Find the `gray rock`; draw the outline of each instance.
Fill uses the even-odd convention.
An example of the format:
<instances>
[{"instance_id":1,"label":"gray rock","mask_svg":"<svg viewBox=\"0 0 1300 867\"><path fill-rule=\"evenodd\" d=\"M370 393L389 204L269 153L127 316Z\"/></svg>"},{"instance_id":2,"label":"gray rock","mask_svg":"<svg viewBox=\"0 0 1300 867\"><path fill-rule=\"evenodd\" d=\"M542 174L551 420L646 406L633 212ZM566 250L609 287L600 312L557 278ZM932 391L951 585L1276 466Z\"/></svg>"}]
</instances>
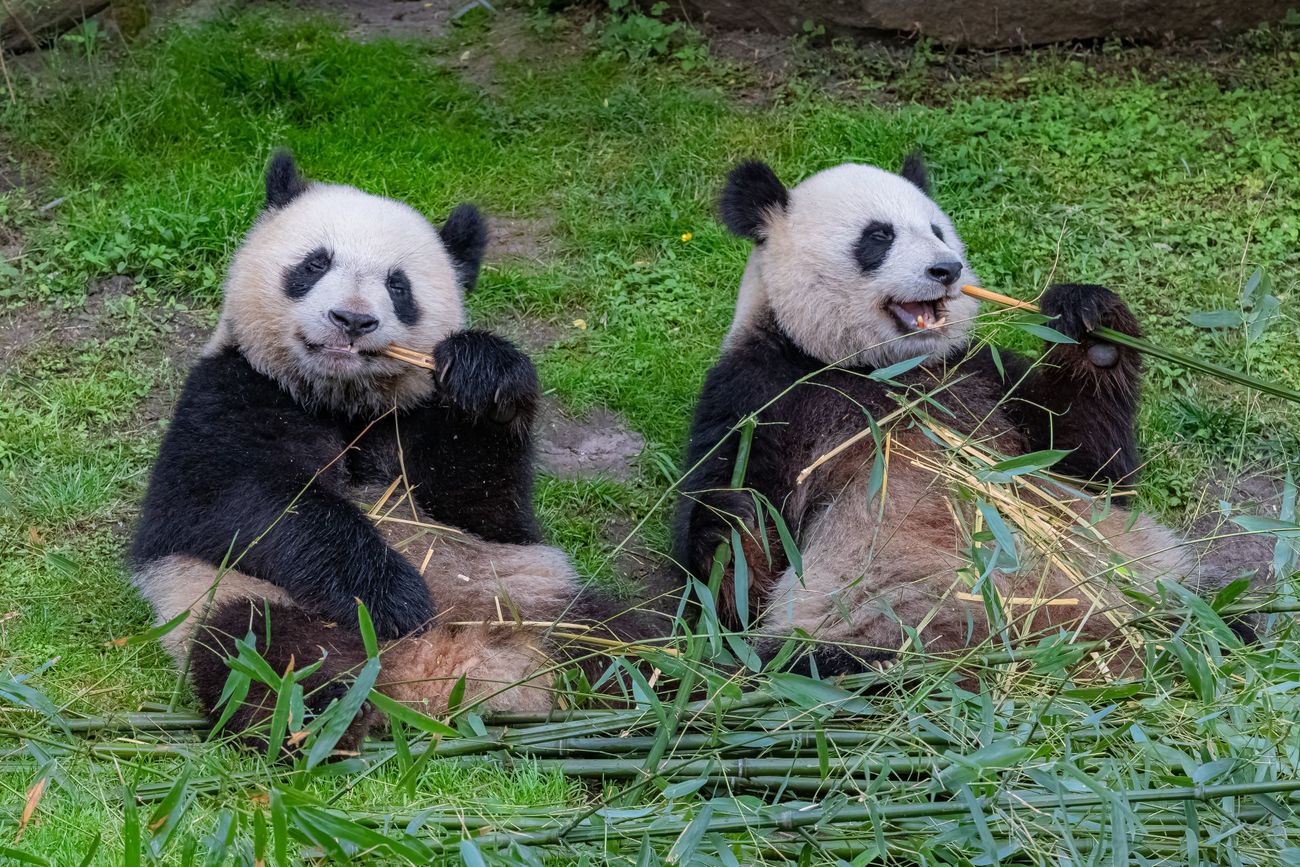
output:
<instances>
[{"instance_id":1,"label":"gray rock","mask_svg":"<svg viewBox=\"0 0 1300 867\"><path fill-rule=\"evenodd\" d=\"M640 434L629 429L617 415L604 409L594 410L583 419L572 419L565 416L552 401L543 406L537 429L537 458L540 468L548 474L562 478L582 478L603 476L619 480L627 480L635 470L635 462L645 445L645 440Z\"/></svg>"}]
</instances>

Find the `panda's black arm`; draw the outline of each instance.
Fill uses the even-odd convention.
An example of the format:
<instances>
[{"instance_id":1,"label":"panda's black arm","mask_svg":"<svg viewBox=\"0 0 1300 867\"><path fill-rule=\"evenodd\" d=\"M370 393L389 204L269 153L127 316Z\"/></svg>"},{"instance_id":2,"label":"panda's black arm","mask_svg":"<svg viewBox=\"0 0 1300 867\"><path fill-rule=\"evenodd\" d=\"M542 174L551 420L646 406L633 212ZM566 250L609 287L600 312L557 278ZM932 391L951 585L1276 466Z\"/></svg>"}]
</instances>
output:
<instances>
[{"instance_id":1,"label":"panda's black arm","mask_svg":"<svg viewBox=\"0 0 1300 867\"><path fill-rule=\"evenodd\" d=\"M706 579L717 543L730 535L730 530L740 524L754 530L758 523L752 494L730 491L740 434L736 427L743 418L765 407L804 373L785 337L760 327L740 341L709 371L696 408L685 457L687 473L682 482L673 527L673 559L696 578ZM782 453L779 437L780 426L761 425L756 429L744 483L778 505L784 502L788 457Z\"/></svg>"},{"instance_id":2,"label":"panda's black arm","mask_svg":"<svg viewBox=\"0 0 1300 867\"><path fill-rule=\"evenodd\" d=\"M435 349L437 388L434 401L399 417L406 469L420 507L433 519L464 529L490 541L526 544L542 541L533 506L533 426L540 399L538 379L531 361L507 340L482 331L466 331L452 335Z\"/></svg>"},{"instance_id":3,"label":"panda's black arm","mask_svg":"<svg viewBox=\"0 0 1300 867\"><path fill-rule=\"evenodd\" d=\"M348 441L331 418L306 412L277 384L253 370L236 350L200 360L188 378L153 471L132 550L132 559L138 563L174 554L191 555L218 566L229 556L241 571L283 587L298 600L346 626L356 623L355 597L365 602L379 631L394 637L418 627L435 614L424 583L415 568L387 546L376 527L344 496L342 463L336 461Z\"/></svg>"},{"instance_id":4,"label":"panda's black arm","mask_svg":"<svg viewBox=\"0 0 1300 867\"><path fill-rule=\"evenodd\" d=\"M356 624L356 599L366 604L379 634L395 638L424 626L436 613L419 571L388 546L374 525L355 505L320 482L308 484L311 477L249 459L238 473L233 472L209 491L183 485L173 488L162 502L152 497L145 513L133 556L139 561L169 554L188 554L215 564L226 562L238 570L280 586L301 603L348 627Z\"/></svg>"},{"instance_id":5,"label":"panda's black arm","mask_svg":"<svg viewBox=\"0 0 1300 867\"><path fill-rule=\"evenodd\" d=\"M1122 300L1103 286L1060 284L1051 287L1042 298L1043 313L1057 318L1048 325L1078 342L1074 344L1051 344L1037 362L1011 353L1000 354L1009 384L1020 383L1006 405L1035 450L1064 449L1073 450L1055 467L1065 473L1100 482L1130 484L1136 481L1140 460L1137 443L1136 422L1142 374L1141 358L1135 350L1100 342L1089 334L1100 325L1139 337L1142 329Z\"/></svg>"}]
</instances>

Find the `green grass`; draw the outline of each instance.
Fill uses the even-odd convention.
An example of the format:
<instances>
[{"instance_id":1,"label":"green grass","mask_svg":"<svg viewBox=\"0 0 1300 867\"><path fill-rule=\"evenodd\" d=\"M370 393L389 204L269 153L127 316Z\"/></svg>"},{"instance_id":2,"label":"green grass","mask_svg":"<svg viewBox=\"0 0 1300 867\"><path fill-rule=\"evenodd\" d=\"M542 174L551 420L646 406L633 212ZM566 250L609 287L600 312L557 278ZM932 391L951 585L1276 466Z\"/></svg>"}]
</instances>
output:
<instances>
[{"instance_id":1,"label":"green grass","mask_svg":"<svg viewBox=\"0 0 1300 867\"><path fill-rule=\"evenodd\" d=\"M169 701L176 677L155 645L107 646L148 626L148 611L128 590L119 563L160 430L149 411L184 375L170 354L169 308L215 311L224 262L260 205L260 172L272 146L290 145L309 175L402 197L437 219L459 200L554 227L543 260L491 263L470 303L482 322L522 315L555 324L565 336L538 359L545 386L576 412L601 404L622 413L650 444L632 482L542 480L537 496L549 533L587 573L609 580L610 526L630 527L651 512L681 451L693 399L728 322L747 249L713 219L713 198L728 167L741 157L765 157L788 182L847 159L896 166L917 145L929 156L938 200L954 217L986 286L1030 298L1051 278L1108 283L1127 297L1155 341L1291 384L1300 361L1300 321L1289 308L1300 274L1300 39L1285 30L1256 33L1209 67L1140 49L1000 58L972 77L933 87L944 60L928 45L896 65L868 64L840 47L834 88L813 68L776 87L761 108L748 101L758 75L742 67L698 63L698 49L658 60L634 27L586 39L576 18L532 16L532 30L481 18L438 43L354 43L329 20L266 6L190 27L166 26L143 42L90 59L55 53L18 81L18 100L0 113L0 136L42 171L41 199L0 194L0 219L24 229L27 247L0 291L2 307L45 310L58 323L83 305L88 287L112 273L135 278L134 295L104 305L96 332L40 341L0 376L0 616L0 679L58 660L32 682L68 712L97 714ZM1058 750L1076 722L1122 704L1113 719L1161 730L1187 754L1171 755L1133 735L1125 751L1081 762L1107 786L1177 784L1223 754L1260 760L1262 779L1296 770L1286 681L1295 679L1295 653L1271 655L1237 678L1209 678L1208 691L1074 696L1048 732ZM1141 425L1150 463L1140 497L1172 521L1202 495L1206 472L1288 460L1300 431L1300 409L1154 364ZM494 805L562 811L585 804L593 793L558 773L430 762L410 795L391 763L366 775L292 779L322 801L346 808L410 814L430 806L482 816ZM75 863L101 833L100 863L117 863L123 844L122 788L173 780L185 759L87 757L83 750L55 759L57 775L19 846L58 863ZM177 839L201 840L223 809L241 817L238 839L252 847L251 798L273 774L259 762L217 745L189 747L194 779L239 775L203 794ZM1282 313L1259 340L1192 327L1189 312L1231 306L1256 266L1271 276ZM1033 706L1004 707L942 687L930 700L956 702L944 728L969 747L1022 727ZM34 740L22 758L0 758L0 835L10 835L44 754ZM1297 842L1294 822L1240 832L1242 863ZM892 854L901 862L974 863L909 830ZM477 89L450 69L461 55L497 54L491 88ZM648 520L645 543L662 549L666 535L662 511ZM926 708L892 697L895 719L921 719ZM1262 730L1285 746L1272 753L1249 738ZM1215 812L1200 821L1229 834L1230 815ZM522 52L499 51L497 35L526 40ZM1210 732L1192 721L1211 713ZM63 197L47 214L34 206Z\"/></svg>"}]
</instances>

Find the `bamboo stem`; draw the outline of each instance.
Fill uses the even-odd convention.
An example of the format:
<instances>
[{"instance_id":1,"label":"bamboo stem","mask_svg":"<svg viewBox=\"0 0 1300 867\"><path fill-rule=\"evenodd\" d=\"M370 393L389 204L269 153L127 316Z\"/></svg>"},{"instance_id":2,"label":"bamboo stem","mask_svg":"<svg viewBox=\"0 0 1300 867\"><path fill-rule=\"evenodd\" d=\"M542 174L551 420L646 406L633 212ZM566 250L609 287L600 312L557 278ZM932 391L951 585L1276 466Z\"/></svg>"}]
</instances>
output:
<instances>
[{"instance_id":1,"label":"bamboo stem","mask_svg":"<svg viewBox=\"0 0 1300 867\"><path fill-rule=\"evenodd\" d=\"M433 356L405 347L395 344L390 345L378 351L381 355L432 371L436 369L435 362Z\"/></svg>"},{"instance_id":2,"label":"bamboo stem","mask_svg":"<svg viewBox=\"0 0 1300 867\"><path fill-rule=\"evenodd\" d=\"M1300 392L1275 383L1257 379L1239 371L1201 359L1192 357L1157 345L1148 341L1103 326L1094 329L1091 333L1097 338L1153 356L1188 369L1209 374L1223 380L1244 386L1263 393L1300 403ZM1008 307L1033 312L1040 312L1040 307L977 286L963 285L961 291L971 297Z\"/></svg>"}]
</instances>

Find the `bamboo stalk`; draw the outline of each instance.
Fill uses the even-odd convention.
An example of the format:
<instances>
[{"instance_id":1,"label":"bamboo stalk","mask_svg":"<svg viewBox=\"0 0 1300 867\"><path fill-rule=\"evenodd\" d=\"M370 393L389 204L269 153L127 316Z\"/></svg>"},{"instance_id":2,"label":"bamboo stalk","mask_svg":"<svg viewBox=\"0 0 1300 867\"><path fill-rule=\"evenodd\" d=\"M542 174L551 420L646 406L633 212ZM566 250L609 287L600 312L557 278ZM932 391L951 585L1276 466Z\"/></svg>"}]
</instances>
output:
<instances>
[{"instance_id":1,"label":"bamboo stalk","mask_svg":"<svg viewBox=\"0 0 1300 867\"><path fill-rule=\"evenodd\" d=\"M433 356L396 344L391 344L378 351L381 355L432 371L436 369L435 362Z\"/></svg>"},{"instance_id":2,"label":"bamboo stalk","mask_svg":"<svg viewBox=\"0 0 1300 867\"><path fill-rule=\"evenodd\" d=\"M754 833L763 829L791 831L816 825L832 817L836 825L970 814L971 806L965 799L908 803L880 803L874 800L871 804L800 804L736 816L716 815L707 828L712 833ZM641 819L622 822L604 822L529 834L485 834L475 839L480 848L495 848L512 844L543 845L563 840L569 843L603 842L612 838L638 839L648 835L655 837L679 836L687 825L686 820L656 814L649 820ZM1262 782L1131 790L1121 793L1126 804L1196 801L1205 802L1227 797L1279 794L1300 791L1300 779ZM1038 793L1011 791L998 796L977 797L976 801L985 812L999 811L1077 809L1107 806L1114 795Z\"/></svg>"},{"instance_id":3,"label":"bamboo stalk","mask_svg":"<svg viewBox=\"0 0 1300 867\"><path fill-rule=\"evenodd\" d=\"M1205 373L1227 381L1300 404L1300 392L1281 385L1252 377L1242 372L1201 359L1170 350L1148 341L1102 326L1093 330L1092 334L1100 339L1142 352L1188 369ZM961 291L971 297L1008 307L1033 312L1040 312L1039 306L973 285L963 285Z\"/></svg>"}]
</instances>

